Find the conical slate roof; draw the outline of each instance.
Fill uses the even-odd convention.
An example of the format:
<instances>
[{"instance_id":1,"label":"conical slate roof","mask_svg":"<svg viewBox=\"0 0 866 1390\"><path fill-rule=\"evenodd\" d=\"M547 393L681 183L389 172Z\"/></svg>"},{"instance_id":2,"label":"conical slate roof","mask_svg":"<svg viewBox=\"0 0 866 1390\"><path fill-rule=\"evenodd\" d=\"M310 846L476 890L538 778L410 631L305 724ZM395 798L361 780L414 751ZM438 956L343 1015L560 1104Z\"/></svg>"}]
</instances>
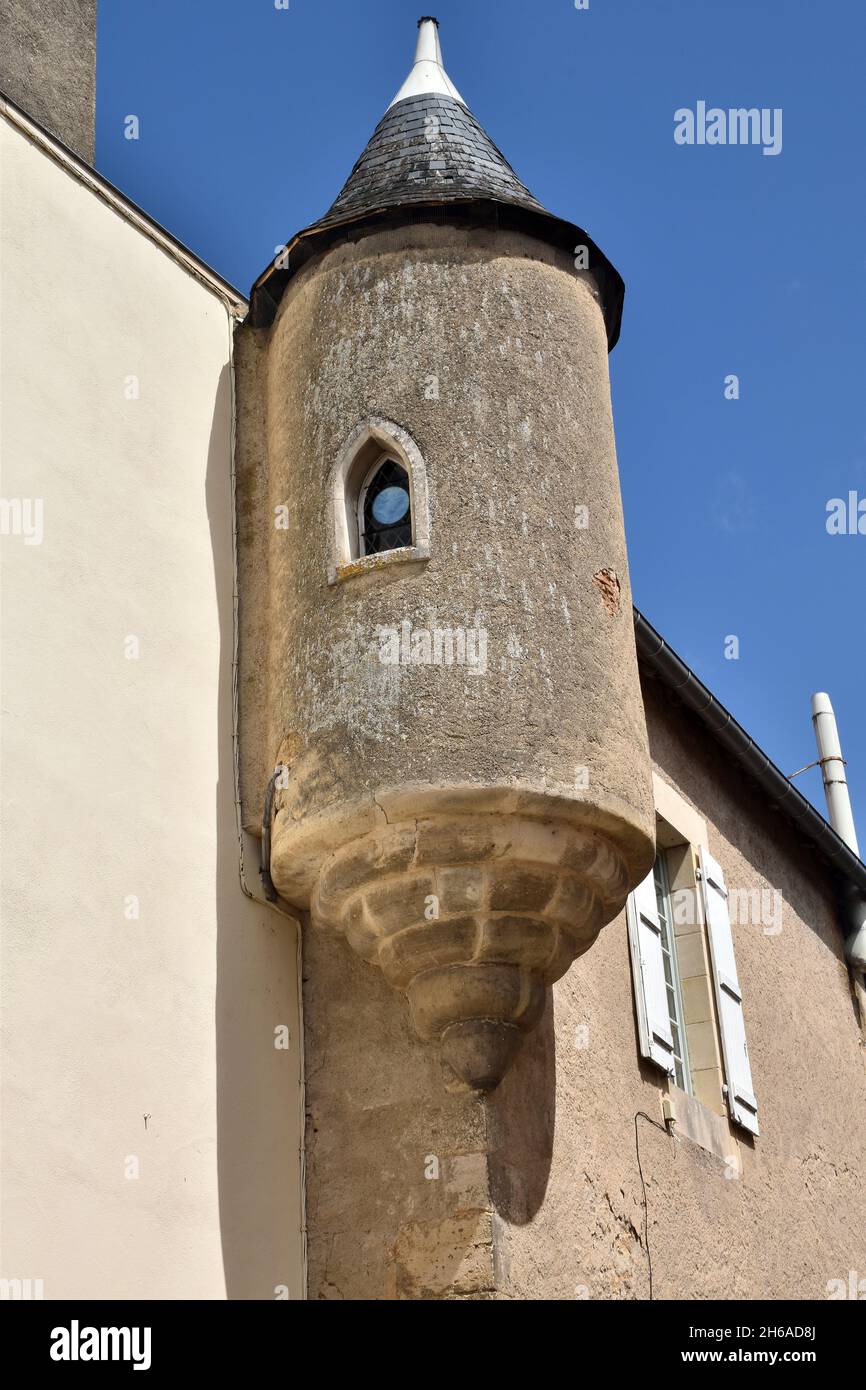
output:
<instances>
[{"instance_id":1,"label":"conical slate roof","mask_svg":"<svg viewBox=\"0 0 866 1390\"><path fill-rule=\"evenodd\" d=\"M355 164L341 192L325 215L290 241L286 253L257 280L251 295L251 320L262 325L272 319L287 282L305 261L342 237L361 235L366 227L399 218L403 208L416 220L426 207L437 220L473 219L473 223L522 229L574 255L577 246L585 245L598 289L612 348L618 335L624 286L620 277L585 231L550 214L526 187L471 112L444 69L436 19L427 16L420 21L414 66Z\"/></svg>"},{"instance_id":2,"label":"conical slate roof","mask_svg":"<svg viewBox=\"0 0 866 1390\"><path fill-rule=\"evenodd\" d=\"M472 199L488 199L540 212L546 211L523 184L505 158L470 111L444 69L436 19L426 17L419 21L419 34L414 67L373 134L332 207L316 225L321 228L381 209L419 203Z\"/></svg>"},{"instance_id":3,"label":"conical slate roof","mask_svg":"<svg viewBox=\"0 0 866 1390\"><path fill-rule=\"evenodd\" d=\"M434 18L418 20L418 44L413 67L370 139L332 208L315 225L325 227L387 207L402 207L412 203L438 203L461 199L489 199L542 213L546 210L532 195L471 112L443 67L438 27Z\"/></svg>"},{"instance_id":4,"label":"conical slate roof","mask_svg":"<svg viewBox=\"0 0 866 1390\"><path fill-rule=\"evenodd\" d=\"M460 199L489 199L543 212L543 207L530 193L470 111L453 97L434 92L401 99L385 113L330 211L315 225L321 228L383 208Z\"/></svg>"}]
</instances>

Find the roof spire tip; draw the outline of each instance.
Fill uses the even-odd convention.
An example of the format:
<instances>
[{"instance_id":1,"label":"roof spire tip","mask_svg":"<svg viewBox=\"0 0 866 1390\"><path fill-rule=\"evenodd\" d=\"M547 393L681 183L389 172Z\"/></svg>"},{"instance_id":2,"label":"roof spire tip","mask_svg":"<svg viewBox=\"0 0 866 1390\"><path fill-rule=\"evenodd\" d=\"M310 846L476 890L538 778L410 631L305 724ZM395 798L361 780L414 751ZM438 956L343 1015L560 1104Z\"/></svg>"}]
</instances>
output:
<instances>
[{"instance_id":1,"label":"roof spire tip","mask_svg":"<svg viewBox=\"0 0 866 1390\"><path fill-rule=\"evenodd\" d=\"M418 38L413 67L409 76L392 102L392 106L404 98L430 93L450 96L464 106L462 98L445 72L439 35L439 21L435 16L425 15L418 20Z\"/></svg>"}]
</instances>

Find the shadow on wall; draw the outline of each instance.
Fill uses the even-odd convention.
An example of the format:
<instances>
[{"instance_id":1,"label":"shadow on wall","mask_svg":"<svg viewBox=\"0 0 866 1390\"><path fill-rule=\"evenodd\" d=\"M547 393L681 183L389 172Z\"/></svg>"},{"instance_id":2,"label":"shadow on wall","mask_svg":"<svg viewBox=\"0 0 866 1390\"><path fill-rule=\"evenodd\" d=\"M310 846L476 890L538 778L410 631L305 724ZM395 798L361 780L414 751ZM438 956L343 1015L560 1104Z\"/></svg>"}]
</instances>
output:
<instances>
[{"instance_id":1,"label":"shadow on wall","mask_svg":"<svg viewBox=\"0 0 866 1390\"><path fill-rule=\"evenodd\" d=\"M206 480L206 500L211 536L220 631L218 741L218 777L215 804L218 851L216 889L217 931L217 982L215 1008L217 1091L217 1149L220 1227L227 1298L245 1300L303 1297L301 1238L299 1018L297 1004L297 931L289 919L245 897L240 886L232 734L233 584L229 450L231 415L230 368L221 373L215 402ZM277 1029L288 1028L289 1050L275 1045Z\"/></svg>"},{"instance_id":2,"label":"shadow on wall","mask_svg":"<svg viewBox=\"0 0 866 1390\"><path fill-rule=\"evenodd\" d=\"M536 1029L524 1038L514 1063L489 1099L490 1129L490 1176L493 1207L499 1217L512 1224L522 1226L532 1221L544 1202L551 1167L556 1117L556 1068L553 989L547 987L544 1012Z\"/></svg>"}]
</instances>

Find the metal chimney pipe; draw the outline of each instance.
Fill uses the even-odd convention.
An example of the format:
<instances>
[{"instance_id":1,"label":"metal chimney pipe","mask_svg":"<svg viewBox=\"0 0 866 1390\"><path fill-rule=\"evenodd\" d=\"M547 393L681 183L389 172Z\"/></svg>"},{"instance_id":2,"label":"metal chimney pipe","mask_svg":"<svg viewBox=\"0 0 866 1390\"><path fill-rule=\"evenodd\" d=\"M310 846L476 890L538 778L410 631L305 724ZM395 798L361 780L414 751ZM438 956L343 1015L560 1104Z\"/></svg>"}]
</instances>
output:
<instances>
[{"instance_id":1,"label":"metal chimney pipe","mask_svg":"<svg viewBox=\"0 0 866 1390\"><path fill-rule=\"evenodd\" d=\"M846 941L846 953L848 961L857 969L866 972L866 900L861 893L852 888L849 892L846 905L848 916L849 934Z\"/></svg>"},{"instance_id":2,"label":"metal chimney pipe","mask_svg":"<svg viewBox=\"0 0 866 1390\"><path fill-rule=\"evenodd\" d=\"M822 692L812 695L812 717L821 768L830 824L850 848L859 856L859 850L835 714L828 694Z\"/></svg>"},{"instance_id":3,"label":"metal chimney pipe","mask_svg":"<svg viewBox=\"0 0 866 1390\"><path fill-rule=\"evenodd\" d=\"M823 691L812 696L812 717L821 768L830 824L853 852L860 855L836 720L829 696ZM861 893L855 890L848 895L846 904L850 934L846 944L847 958L857 969L866 970L866 901Z\"/></svg>"}]
</instances>

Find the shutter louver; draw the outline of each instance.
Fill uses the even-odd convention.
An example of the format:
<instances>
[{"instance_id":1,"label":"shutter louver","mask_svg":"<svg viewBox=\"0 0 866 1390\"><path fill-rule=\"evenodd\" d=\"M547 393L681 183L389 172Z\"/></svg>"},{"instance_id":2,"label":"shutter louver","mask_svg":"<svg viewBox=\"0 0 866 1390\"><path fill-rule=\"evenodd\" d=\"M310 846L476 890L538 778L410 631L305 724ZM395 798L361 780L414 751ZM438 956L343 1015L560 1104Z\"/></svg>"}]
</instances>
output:
<instances>
[{"instance_id":1,"label":"shutter louver","mask_svg":"<svg viewBox=\"0 0 866 1390\"><path fill-rule=\"evenodd\" d=\"M674 1074L673 1040L668 1009L661 930L657 907L654 876L651 872L627 899L627 917L634 986L637 1005L638 1028L641 1053L670 1075Z\"/></svg>"},{"instance_id":2,"label":"shutter louver","mask_svg":"<svg viewBox=\"0 0 866 1390\"><path fill-rule=\"evenodd\" d=\"M700 851L701 886L708 931L726 1079L728 1106L731 1117L735 1122L755 1135L759 1134L757 1109L748 1054L741 992L737 973L726 886L721 867L703 847Z\"/></svg>"}]
</instances>

